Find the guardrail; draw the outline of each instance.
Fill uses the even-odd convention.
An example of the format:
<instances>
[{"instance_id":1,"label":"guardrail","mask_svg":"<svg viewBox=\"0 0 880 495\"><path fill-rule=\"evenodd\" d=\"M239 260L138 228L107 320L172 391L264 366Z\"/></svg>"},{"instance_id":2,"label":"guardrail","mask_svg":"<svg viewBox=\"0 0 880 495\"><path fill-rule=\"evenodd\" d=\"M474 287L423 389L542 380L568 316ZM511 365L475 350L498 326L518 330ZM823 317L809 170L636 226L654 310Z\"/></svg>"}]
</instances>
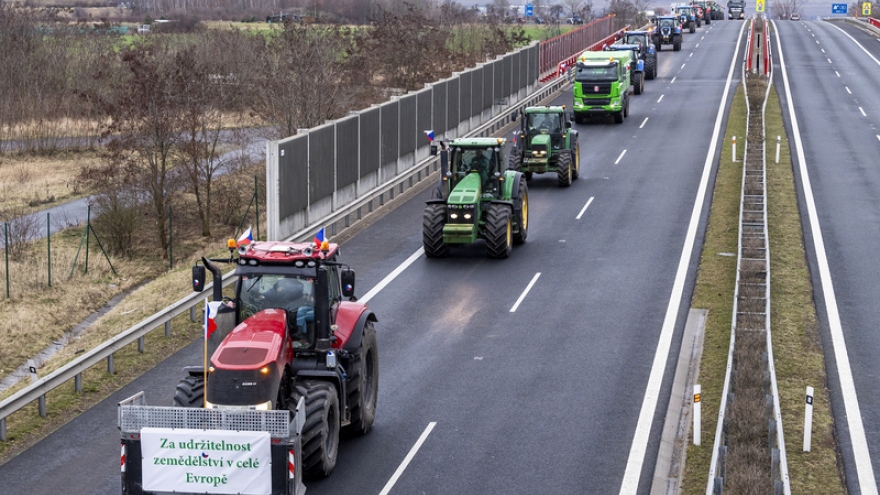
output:
<instances>
[{"instance_id":1,"label":"guardrail","mask_svg":"<svg viewBox=\"0 0 880 495\"><path fill-rule=\"evenodd\" d=\"M170 336L171 320L187 311L194 311L197 305L204 300L213 284L209 284L204 293L192 293L168 306L159 312L122 332L118 335L26 387L0 403L0 441L7 441L6 418L34 401L38 401L39 412L42 417L46 417L46 394L73 379L76 392L82 391L82 372L106 360L109 373L113 373L115 352L136 342L142 350L144 343L144 336L162 325ZM383 205L386 197L393 199L396 189L403 193L406 188L414 187L438 171L438 158L432 157L421 162L407 172L378 188L369 195L329 216L320 219L313 225L327 225L331 227L331 235L335 235L338 223L343 221L345 228L350 225L352 214L359 220L363 217L363 208L373 209L376 201ZM520 106L531 106L560 91L568 82L566 78L561 78L538 89L511 108L511 112ZM471 132L470 136L487 136L495 133L506 125L510 112L496 117ZM307 239L314 230L314 226L295 232L289 239ZM221 285L226 286L233 282L232 270L223 276Z\"/></svg>"}]
</instances>

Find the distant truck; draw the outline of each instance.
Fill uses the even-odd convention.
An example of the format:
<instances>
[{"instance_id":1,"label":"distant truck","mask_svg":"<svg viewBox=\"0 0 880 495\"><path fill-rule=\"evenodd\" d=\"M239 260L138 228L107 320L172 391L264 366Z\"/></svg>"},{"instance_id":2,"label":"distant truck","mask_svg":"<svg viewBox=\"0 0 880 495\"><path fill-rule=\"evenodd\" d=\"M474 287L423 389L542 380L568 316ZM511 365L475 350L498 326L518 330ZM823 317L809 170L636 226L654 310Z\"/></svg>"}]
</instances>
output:
<instances>
[{"instance_id":1,"label":"distant truck","mask_svg":"<svg viewBox=\"0 0 880 495\"><path fill-rule=\"evenodd\" d=\"M744 9L745 9L745 0L730 0L727 5L728 7L728 20L736 19L743 20L745 19Z\"/></svg>"},{"instance_id":2,"label":"distant truck","mask_svg":"<svg viewBox=\"0 0 880 495\"><path fill-rule=\"evenodd\" d=\"M574 118L577 123L582 123L590 116L613 116L615 123L622 124L629 113L629 89L631 85L631 74L632 52L628 50L610 54L603 51L587 51L578 57L575 74L574 91Z\"/></svg>"}]
</instances>

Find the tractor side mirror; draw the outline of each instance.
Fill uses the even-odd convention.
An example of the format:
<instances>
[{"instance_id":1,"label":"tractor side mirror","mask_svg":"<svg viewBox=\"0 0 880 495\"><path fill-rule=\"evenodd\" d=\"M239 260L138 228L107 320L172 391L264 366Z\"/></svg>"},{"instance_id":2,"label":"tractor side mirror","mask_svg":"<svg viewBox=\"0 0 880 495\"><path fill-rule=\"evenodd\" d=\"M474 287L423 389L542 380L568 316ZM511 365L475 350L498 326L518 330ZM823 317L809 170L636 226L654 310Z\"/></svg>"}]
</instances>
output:
<instances>
[{"instance_id":1,"label":"tractor side mirror","mask_svg":"<svg viewBox=\"0 0 880 495\"><path fill-rule=\"evenodd\" d=\"M354 296L355 284L355 271L349 268L346 268L341 271L341 278L343 297L350 298Z\"/></svg>"},{"instance_id":2,"label":"tractor side mirror","mask_svg":"<svg viewBox=\"0 0 880 495\"><path fill-rule=\"evenodd\" d=\"M515 122L517 118L517 112L513 112L510 116L510 118L511 122Z\"/></svg>"},{"instance_id":3,"label":"tractor side mirror","mask_svg":"<svg viewBox=\"0 0 880 495\"><path fill-rule=\"evenodd\" d=\"M438 146L432 142L430 146L430 156L437 156L438 152Z\"/></svg>"},{"instance_id":4,"label":"tractor side mirror","mask_svg":"<svg viewBox=\"0 0 880 495\"><path fill-rule=\"evenodd\" d=\"M192 267L192 276L193 290L196 292L203 292L206 280L206 270L205 266L200 265L196 265Z\"/></svg>"}]
</instances>

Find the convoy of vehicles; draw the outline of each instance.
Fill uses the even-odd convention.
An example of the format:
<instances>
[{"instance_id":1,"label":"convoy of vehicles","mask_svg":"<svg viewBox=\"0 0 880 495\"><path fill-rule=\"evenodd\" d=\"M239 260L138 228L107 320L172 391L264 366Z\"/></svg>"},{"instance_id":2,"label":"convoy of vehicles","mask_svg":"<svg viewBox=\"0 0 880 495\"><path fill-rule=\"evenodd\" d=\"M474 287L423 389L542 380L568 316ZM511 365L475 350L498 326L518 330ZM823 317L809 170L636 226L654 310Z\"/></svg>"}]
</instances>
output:
<instances>
[{"instance_id":1,"label":"convoy of vehicles","mask_svg":"<svg viewBox=\"0 0 880 495\"><path fill-rule=\"evenodd\" d=\"M676 6L674 9L676 15L680 20L681 30L687 29L691 33L695 33L697 27L697 18L691 6Z\"/></svg>"},{"instance_id":2,"label":"convoy of vehicles","mask_svg":"<svg viewBox=\"0 0 880 495\"><path fill-rule=\"evenodd\" d=\"M625 31L619 41L624 44L633 45L639 45L638 56L644 63L645 79L650 80L656 78L657 72L657 55L652 36L651 31Z\"/></svg>"},{"instance_id":3,"label":"convoy of vehicles","mask_svg":"<svg viewBox=\"0 0 880 495\"><path fill-rule=\"evenodd\" d=\"M605 51L624 52L629 52L631 56L629 70L634 94L639 95L643 93L645 81L645 66L644 62L640 57L640 47L636 44L631 44L615 43L605 47Z\"/></svg>"}]
</instances>

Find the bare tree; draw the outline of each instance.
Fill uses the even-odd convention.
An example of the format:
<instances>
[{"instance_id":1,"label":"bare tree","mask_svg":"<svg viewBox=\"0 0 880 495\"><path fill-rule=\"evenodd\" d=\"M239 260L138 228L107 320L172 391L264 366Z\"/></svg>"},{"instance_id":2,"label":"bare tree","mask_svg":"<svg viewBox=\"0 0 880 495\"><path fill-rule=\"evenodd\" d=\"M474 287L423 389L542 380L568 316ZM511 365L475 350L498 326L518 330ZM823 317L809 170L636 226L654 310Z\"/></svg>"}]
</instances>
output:
<instances>
[{"instance_id":1,"label":"bare tree","mask_svg":"<svg viewBox=\"0 0 880 495\"><path fill-rule=\"evenodd\" d=\"M563 0L563 5L567 10L569 17L573 17L580 16L581 12L585 5L585 0Z\"/></svg>"}]
</instances>

